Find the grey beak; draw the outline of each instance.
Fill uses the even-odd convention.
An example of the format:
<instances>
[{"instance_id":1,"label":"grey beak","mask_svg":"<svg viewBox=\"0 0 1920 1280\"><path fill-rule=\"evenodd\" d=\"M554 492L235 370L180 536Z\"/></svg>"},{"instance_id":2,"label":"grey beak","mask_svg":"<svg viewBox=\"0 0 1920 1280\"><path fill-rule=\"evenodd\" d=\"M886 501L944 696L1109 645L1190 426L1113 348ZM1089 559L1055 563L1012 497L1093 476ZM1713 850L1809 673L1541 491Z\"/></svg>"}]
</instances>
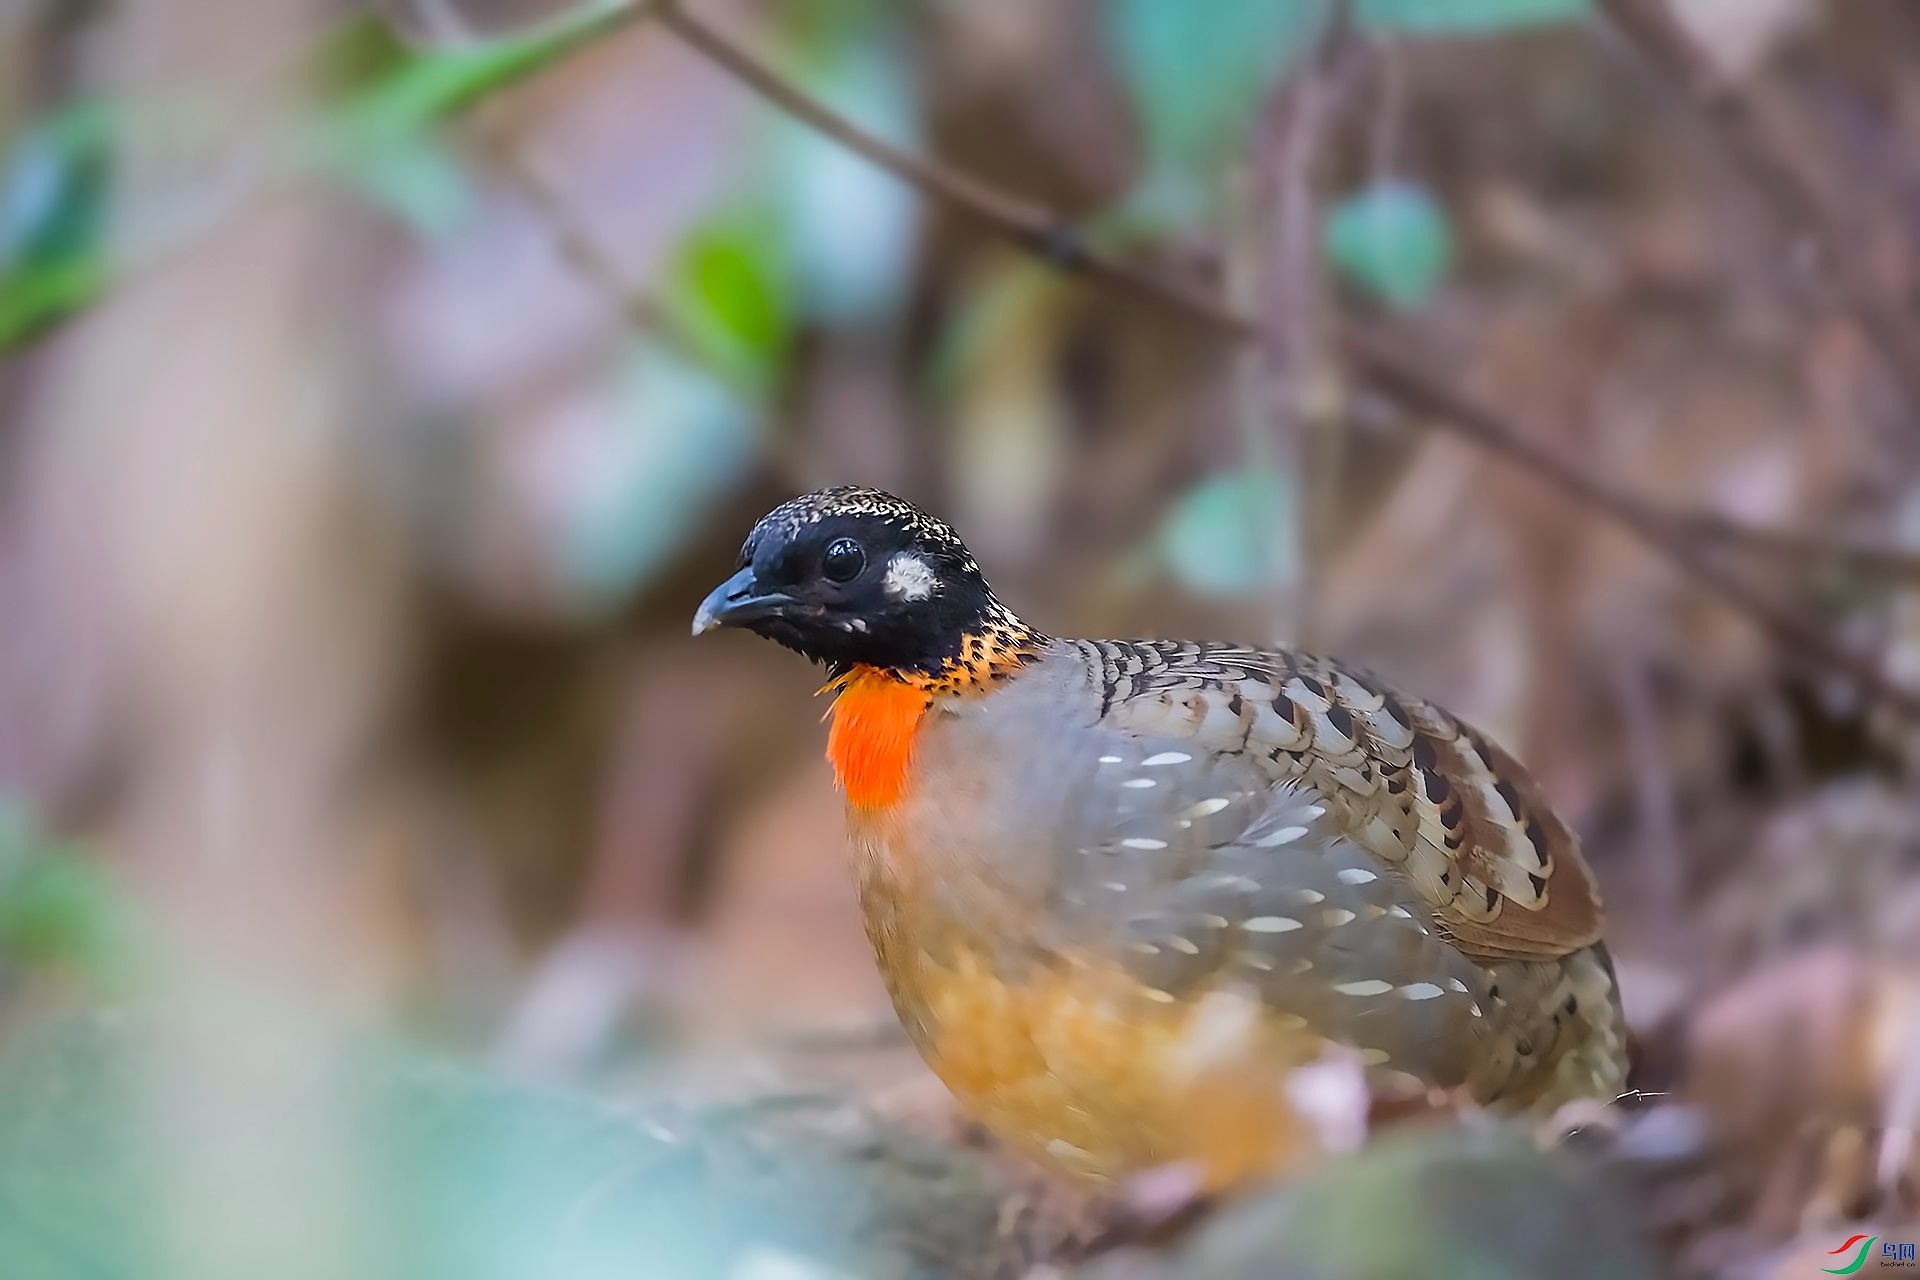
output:
<instances>
[{"instance_id":1,"label":"grey beak","mask_svg":"<svg viewBox=\"0 0 1920 1280\"><path fill-rule=\"evenodd\" d=\"M718 627L742 625L758 619L778 614L784 606L793 603L792 598L784 593L760 593L751 566L741 569L717 587L702 601L693 619L692 634L697 636Z\"/></svg>"}]
</instances>

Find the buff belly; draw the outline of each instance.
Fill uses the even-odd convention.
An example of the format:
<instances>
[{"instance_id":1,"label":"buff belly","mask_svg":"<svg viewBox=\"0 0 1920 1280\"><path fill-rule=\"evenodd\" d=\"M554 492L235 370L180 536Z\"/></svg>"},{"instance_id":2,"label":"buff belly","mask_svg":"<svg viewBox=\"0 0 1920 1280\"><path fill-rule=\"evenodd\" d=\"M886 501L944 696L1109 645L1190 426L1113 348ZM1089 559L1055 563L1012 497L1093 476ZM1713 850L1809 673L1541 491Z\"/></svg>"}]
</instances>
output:
<instances>
[{"instance_id":1,"label":"buff belly","mask_svg":"<svg viewBox=\"0 0 1920 1280\"><path fill-rule=\"evenodd\" d=\"M1290 1069L1321 1056L1326 1042L1247 995L1221 989L1172 1005L1116 970L1056 957L1009 976L988 961L989 950L947 935L944 946L924 950L919 934L911 944L887 926L897 913L884 906L867 914L882 973L904 1026L931 1068L974 1118L1004 1140L1076 1179L1107 1184L1150 1168L1192 1161L1209 1186L1223 1186L1282 1167L1313 1144L1286 1092Z\"/></svg>"}]
</instances>

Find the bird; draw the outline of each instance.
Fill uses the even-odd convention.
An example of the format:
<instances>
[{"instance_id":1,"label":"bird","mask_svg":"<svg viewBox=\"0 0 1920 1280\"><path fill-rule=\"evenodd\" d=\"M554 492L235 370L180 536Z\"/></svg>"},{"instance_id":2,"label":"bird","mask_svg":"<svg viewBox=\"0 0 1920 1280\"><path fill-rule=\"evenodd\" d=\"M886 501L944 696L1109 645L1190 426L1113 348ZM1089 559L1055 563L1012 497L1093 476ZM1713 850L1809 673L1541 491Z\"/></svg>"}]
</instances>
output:
<instances>
[{"instance_id":1,"label":"bird","mask_svg":"<svg viewBox=\"0 0 1920 1280\"><path fill-rule=\"evenodd\" d=\"M854 885L881 977L907 1035L935 1074L986 1129L1076 1181L1111 1186L1160 1167L1194 1168L1205 1188L1227 1188L1282 1169L1300 1145L1286 1083L1296 1070L1341 1054L1365 1074L1521 1116L1543 1116L1576 1099L1612 1100L1625 1087L1626 1037L1597 885L1573 835L1523 768L1483 732L1354 666L1284 647L1186 641L1051 638L1002 604L956 530L918 506L876 488L846 485L804 494L776 506L751 528L733 573L698 606L692 632L741 627L826 666L831 697L826 753L844 798Z\"/></svg>"}]
</instances>

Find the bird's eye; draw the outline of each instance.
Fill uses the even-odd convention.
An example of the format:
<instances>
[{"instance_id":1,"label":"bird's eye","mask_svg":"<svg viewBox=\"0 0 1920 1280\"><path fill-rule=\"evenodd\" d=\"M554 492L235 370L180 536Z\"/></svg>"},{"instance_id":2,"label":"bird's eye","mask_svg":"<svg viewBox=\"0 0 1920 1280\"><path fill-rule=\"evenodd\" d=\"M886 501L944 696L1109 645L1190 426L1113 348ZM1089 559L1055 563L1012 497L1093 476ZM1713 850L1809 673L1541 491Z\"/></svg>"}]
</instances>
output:
<instances>
[{"instance_id":1,"label":"bird's eye","mask_svg":"<svg viewBox=\"0 0 1920 1280\"><path fill-rule=\"evenodd\" d=\"M860 573L867 563L864 551L852 537L842 537L836 539L827 547L822 560L822 572L829 580L842 583L850 581Z\"/></svg>"}]
</instances>

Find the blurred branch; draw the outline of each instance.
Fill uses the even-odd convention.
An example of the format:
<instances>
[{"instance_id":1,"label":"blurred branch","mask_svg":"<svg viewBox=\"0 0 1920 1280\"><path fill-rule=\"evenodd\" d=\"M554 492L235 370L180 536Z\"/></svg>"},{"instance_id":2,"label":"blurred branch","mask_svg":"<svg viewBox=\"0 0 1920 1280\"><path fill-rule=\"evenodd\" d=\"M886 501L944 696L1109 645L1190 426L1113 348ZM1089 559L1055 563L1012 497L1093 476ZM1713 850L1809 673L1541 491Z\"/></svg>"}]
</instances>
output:
<instances>
[{"instance_id":1,"label":"blurred branch","mask_svg":"<svg viewBox=\"0 0 1920 1280\"><path fill-rule=\"evenodd\" d=\"M1075 229L1042 204L1016 197L976 177L910 153L879 138L814 98L754 55L731 36L689 11L683 0L663 0L658 21L721 68L793 116L925 194L941 200L1061 270L1094 278L1126 293L1163 306L1171 306L1210 325L1226 327L1245 339L1259 336L1258 326L1210 297L1183 284L1158 278L1154 273L1095 252Z\"/></svg>"},{"instance_id":2,"label":"blurred branch","mask_svg":"<svg viewBox=\"0 0 1920 1280\"><path fill-rule=\"evenodd\" d=\"M479 134L479 148L491 168L512 184L547 232L561 261L581 280L603 296L628 327L703 365L695 345L665 311L625 278L621 266L572 214L562 193L550 181L521 144L497 130L483 129Z\"/></svg>"},{"instance_id":3,"label":"blurred branch","mask_svg":"<svg viewBox=\"0 0 1920 1280\"><path fill-rule=\"evenodd\" d=\"M1864 693L1920 721L1920 694L1889 679L1872 659L1843 647L1814 626L1713 561L1671 518L1648 503L1592 477L1581 465L1529 439L1520 425L1370 330L1347 324L1335 331L1336 346L1367 382L1405 410L1490 451L1629 532L1765 629L1794 658L1846 676ZM1047 207L1008 193L975 176L896 148L811 96L722 30L690 11L684 0L661 0L657 20L716 65L776 105L930 197L938 199L1051 264L1210 327L1237 341L1265 342L1265 327L1203 291L1099 251Z\"/></svg>"},{"instance_id":4,"label":"blurred branch","mask_svg":"<svg viewBox=\"0 0 1920 1280\"><path fill-rule=\"evenodd\" d=\"M1673 518L1677 526L1698 540L1726 544L1737 550L1772 554L1802 561L1831 564L1860 573L1920 584L1920 552L1880 544L1843 539L1758 525L1716 512L1677 513Z\"/></svg>"},{"instance_id":5,"label":"blurred branch","mask_svg":"<svg viewBox=\"0 0 1920 1280\"><path fill-rule=\"evenodd\" d=\"M1312 647L1318 634L1319 569L1330 547L1343 462L1344 430L1342 371L1330 345L1333 323L1320 249L1321 175L1328 136L1363 67L1348 2L1334 0L1309 61L1287 78L1268 105L1255 155L1250 214L1231 256L1254 267L1262 278L1235 293L1235 302L1263 316L1263 341L1247 344L1242 414L1249 464L1270 466L1277 451L1301 479L1295 508L1298 580L1285 614L1294 620L1297 642Z\"/></svg>"},{"instance_id":6,"label":"blurred branch","mask_svg":"<svg viewBox=\"0 0 1920 1280\"><path fill-rule=\"evenodd\" d=\"M1823 190L1813 167L1788 136L1776 128L1754 92L1720 72L1663 0L1602 0L1602 6L1617 29L1660 74L1672 79L1788 228L1811 236L1830 275L1829 287L1865 334L1903 394L1909 413L1920 419L1920 346L1899 307L1879 287L1873 268L1860 257L1860 238Z\"/></svg>"}]
</instances>

